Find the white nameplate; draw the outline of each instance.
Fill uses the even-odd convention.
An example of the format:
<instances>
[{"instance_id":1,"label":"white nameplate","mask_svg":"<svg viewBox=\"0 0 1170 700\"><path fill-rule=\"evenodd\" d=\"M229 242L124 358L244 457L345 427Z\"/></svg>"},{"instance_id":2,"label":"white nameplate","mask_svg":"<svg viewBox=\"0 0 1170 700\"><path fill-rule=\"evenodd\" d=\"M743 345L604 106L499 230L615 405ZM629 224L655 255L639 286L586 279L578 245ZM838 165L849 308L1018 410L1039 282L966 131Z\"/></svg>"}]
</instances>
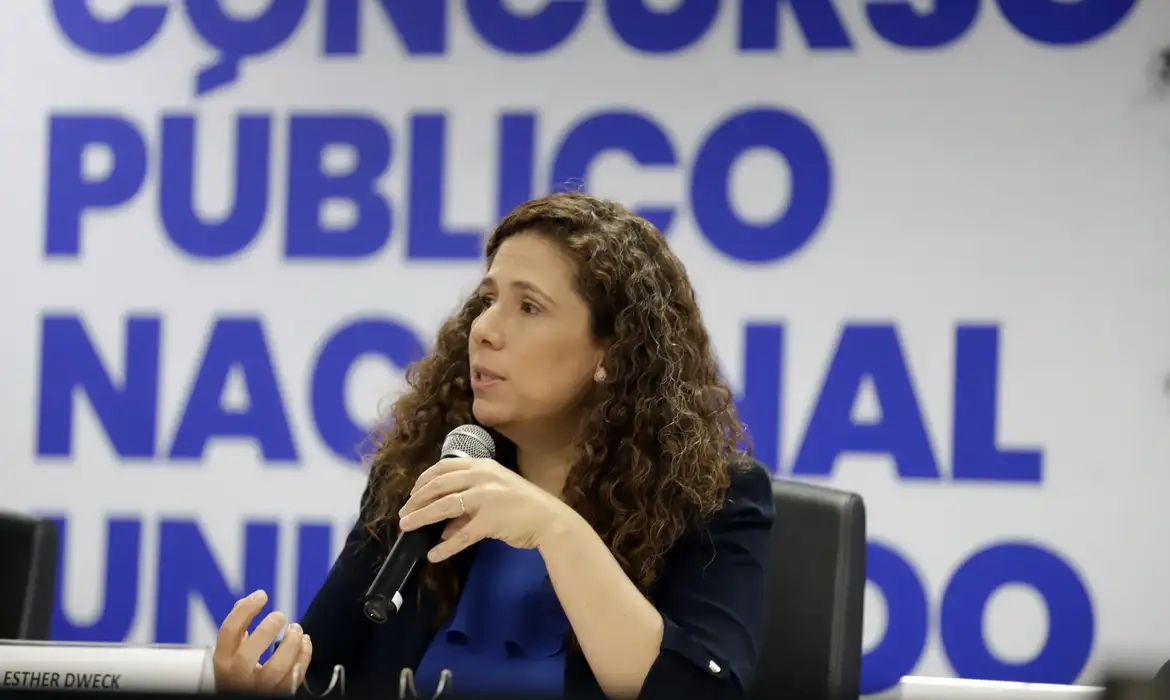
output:
<instances>
[{"instance_id":1,"label":"white nameplate","mask_svg":"<svg viewBox=\"0 0 1170 700\"><path fill-rule=\"evenodd\" d=\"M1099 700L1104 688L1093 686L1065 685L961 679L937 677L905 676L899 682L899 695L902 700Z\"/></svg>"},{"instance_id":2,"label":"white nameplate","mask_svg":"<svg viewBox=\"0 0 1170 700\"><path fill-rule=\"evenodd\" d=\"M0 690L12 688L56 690L176 692L181 693L214 692L214 677L211 662L211 653L208 649L182 646L141 646L106 644L21 642L0 641Z\"/></svg>"}]
</instances>

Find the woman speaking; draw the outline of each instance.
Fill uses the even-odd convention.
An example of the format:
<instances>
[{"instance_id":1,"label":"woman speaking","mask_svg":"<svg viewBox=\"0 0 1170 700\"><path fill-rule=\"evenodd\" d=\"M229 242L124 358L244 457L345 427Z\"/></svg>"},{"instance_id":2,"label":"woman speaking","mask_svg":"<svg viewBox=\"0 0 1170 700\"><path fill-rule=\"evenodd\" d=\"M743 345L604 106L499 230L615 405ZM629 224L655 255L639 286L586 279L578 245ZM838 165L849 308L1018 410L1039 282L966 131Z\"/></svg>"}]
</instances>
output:
<instances>
[{"instance_id":1,"label":"woman speaking","mask_svg":"<svg viewBox=\"0 0 1170 700\"><path fill-rule=\"evenodd\" d=\"M377 441L358 523L300 624L289 624L279 647L263 665L257 661L285 626L286 616L274 611L248 635L247 628L268 600L262 591L240 600L221 625L214 657L217 688L224 691L288 693L301 683L318 693L328 685L336 665L344 666L349 694L396 697L402 668L413 669L418 692L429 697L447 670L458 693L610 698L743 698L752 680L763 636L767 545L773 514L769 474L738 448L747 438L717 364L686 271L656 227L612 201L566 192L522 204L501 222L486 244L486 273L474 294L442 325L429 355L408 369L408 391L394 403L390 425ZM387 624L375 625L363 615L361 600L397 535L445 522L443 534ZM465 423L485 427L496 444L495 459L438 459L446 435Z\"/></svg>"}]
</instances>

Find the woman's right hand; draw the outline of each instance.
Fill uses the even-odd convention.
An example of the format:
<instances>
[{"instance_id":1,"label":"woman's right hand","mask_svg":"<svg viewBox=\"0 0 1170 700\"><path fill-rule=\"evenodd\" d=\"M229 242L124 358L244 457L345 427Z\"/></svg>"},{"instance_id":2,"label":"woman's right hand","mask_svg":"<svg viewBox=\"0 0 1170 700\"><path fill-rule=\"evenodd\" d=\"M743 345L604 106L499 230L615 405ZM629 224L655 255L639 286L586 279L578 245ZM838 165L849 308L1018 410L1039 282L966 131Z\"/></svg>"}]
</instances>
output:
<instances>
[{"instance_id":1,"label":"woman's right hand","mask_svg":"<svg viewBox=\"0 0 1170 700\"><path fill-rule=\"evenodd\" d=\"M289 625L282 643L264 664L259 664L259 658L273 643L286 622L286 616L279 612L270 612L250 636L247 630L252 621L268 600L265 592L257 591L237 602L220 627L213 658L216 692L292 694L300 684L311 659L312 651L311 641L298 624Z\"/></svg>"}]
</instances>

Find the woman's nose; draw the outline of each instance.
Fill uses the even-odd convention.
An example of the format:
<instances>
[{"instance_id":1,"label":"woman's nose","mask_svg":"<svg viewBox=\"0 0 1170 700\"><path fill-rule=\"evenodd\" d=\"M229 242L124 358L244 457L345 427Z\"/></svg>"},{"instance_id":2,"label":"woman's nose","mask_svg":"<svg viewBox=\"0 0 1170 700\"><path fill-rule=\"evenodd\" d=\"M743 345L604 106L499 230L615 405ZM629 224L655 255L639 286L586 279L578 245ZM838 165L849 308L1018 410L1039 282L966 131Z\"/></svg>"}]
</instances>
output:
<instances>
[{"instance_id":1,"label":"woman's nose","mask_svg":"<svg viewBox=\"0 0 1170 700\"><path fill-rule=\"evenodd\" d=\"M473 323L471 331L471 340L478 344L485 344L494 348L499 347L501 341L495 305L484 310Z\"/></svg>"}]
</instances>

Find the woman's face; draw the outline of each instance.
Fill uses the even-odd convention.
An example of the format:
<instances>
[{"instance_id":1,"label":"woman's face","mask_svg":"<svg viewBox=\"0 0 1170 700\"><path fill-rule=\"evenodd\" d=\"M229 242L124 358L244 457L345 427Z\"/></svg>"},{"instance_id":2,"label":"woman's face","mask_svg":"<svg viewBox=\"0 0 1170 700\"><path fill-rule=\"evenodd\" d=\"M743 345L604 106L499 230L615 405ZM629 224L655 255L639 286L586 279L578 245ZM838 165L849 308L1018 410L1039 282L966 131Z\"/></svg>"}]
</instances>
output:
<instances>
[{"instance_id":1,"label":"woman's face","mask_svg":"<svg viewBox=\"0 0 1170 700\"><path fill-rule=\"evenodd\" d=\"M592 337L590 310L574 286L575 264L555 242L529 231L508 237L499 247L478 291L487 306L473 323L468 341L474 416L480 424L496 429L506 436L536 428L570 425L578 418L582 400L591 387L605 351Z\"/></svg>"}]
</instances>

